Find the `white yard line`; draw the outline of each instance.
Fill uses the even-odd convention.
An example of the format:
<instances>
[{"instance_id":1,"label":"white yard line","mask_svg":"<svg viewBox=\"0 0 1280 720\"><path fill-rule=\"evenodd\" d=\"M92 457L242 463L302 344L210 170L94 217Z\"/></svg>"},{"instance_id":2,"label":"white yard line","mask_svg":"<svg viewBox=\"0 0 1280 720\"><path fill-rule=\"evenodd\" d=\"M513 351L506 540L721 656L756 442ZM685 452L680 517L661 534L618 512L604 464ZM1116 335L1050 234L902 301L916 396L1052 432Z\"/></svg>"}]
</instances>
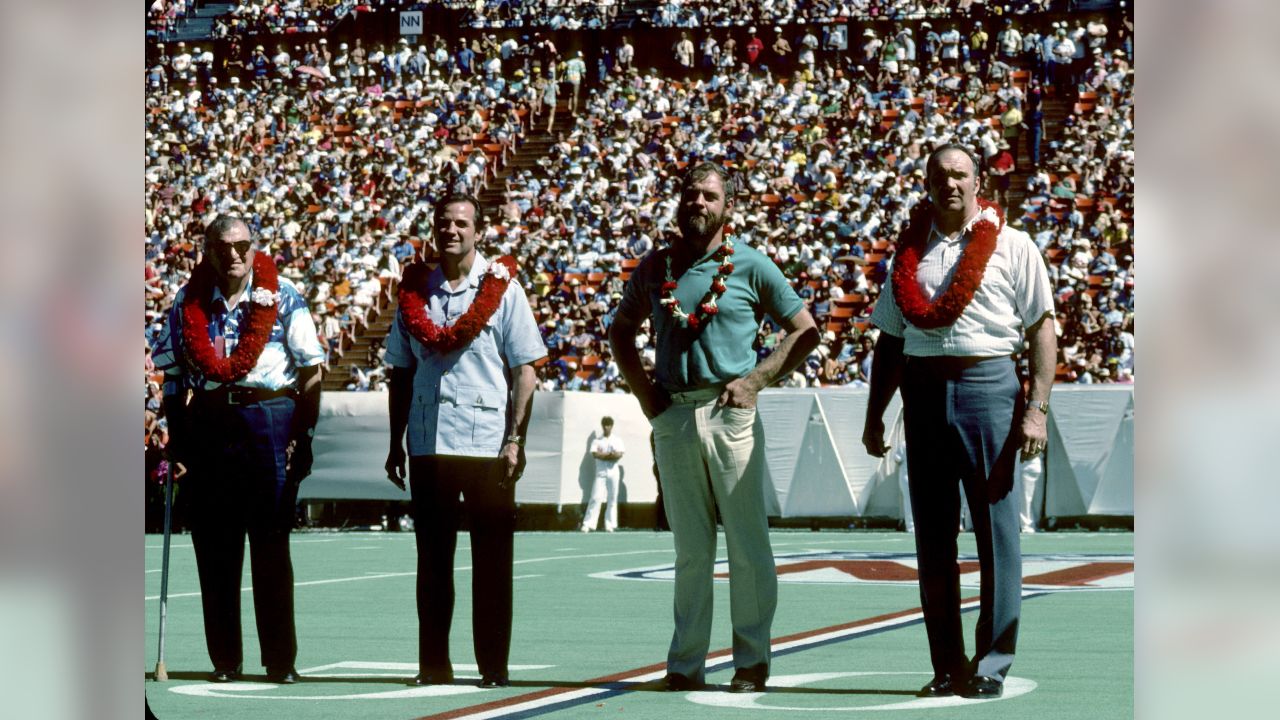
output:
<instances>
[{"instance_id":1,"label":"white yard line","mask_svg":"<svg viewBox=\"0 0 1280 720\"><path fill-rule=\"evenodd\" d=\"M358 576L294 582L295 587L335 584L366 580L416 576L416 571L406 572L366 574ZM567 556L552 556L514 561L516 565L540 562L562 560L596 558L644 554L650 554L658 552L671 553L670 549L657 549L611 553L603 553ZM197 591L185 593L170 593L167 597L171 599L190 597L198 597L202 594ZM148 601L159 599L159 595L147 595L144 599ZM472 566L455 567L455 571L471 570ZM252 590L252 585L241 588L241 592L248 592Z\"/></svg>"}]
</instances>

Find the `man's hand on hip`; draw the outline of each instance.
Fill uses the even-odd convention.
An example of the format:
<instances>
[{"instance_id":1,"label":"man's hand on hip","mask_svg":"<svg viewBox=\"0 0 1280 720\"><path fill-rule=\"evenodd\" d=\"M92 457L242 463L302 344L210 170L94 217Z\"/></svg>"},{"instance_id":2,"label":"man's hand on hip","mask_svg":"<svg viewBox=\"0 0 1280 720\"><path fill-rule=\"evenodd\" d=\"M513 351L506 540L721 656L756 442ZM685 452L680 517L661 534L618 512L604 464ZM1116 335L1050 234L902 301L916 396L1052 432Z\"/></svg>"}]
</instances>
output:
<instances>
[{"instance_id":1,"label":"man's hand on hip","mask_svg":"<svg viewBox=\"0 0 1280 720\"><path fill-rule=\"evenodd\" d=\"M744 408L754 408L756 405L759 388L747 378L738 378L727 384L717 400L717 405L721 407Z\"/></svg>"}]
</instances>

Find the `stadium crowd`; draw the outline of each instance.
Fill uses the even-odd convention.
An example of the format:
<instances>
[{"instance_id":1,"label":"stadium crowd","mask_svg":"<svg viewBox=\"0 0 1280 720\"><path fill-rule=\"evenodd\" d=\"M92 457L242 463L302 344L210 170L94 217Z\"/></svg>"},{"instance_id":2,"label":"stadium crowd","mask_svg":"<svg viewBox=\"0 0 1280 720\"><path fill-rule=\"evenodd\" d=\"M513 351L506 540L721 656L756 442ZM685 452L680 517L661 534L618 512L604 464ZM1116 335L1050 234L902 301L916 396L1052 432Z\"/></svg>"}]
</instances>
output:
<instances>
[{"instance_id":1,"label":"stadium crowd","mask_svg":"<svg viewBox=\"0 0 1280 720\"><path fill-rule=\"evenodd\" d=\"M751 24L772 25L861 21L1021 17L1049 12L1054 0L1012 0L993 4L980 0L738 0L660 0L653 2L614 0L241 0L229 4L230 10L214 19L213 37L328 32L343 18L437 7L454 11L459 27L480 28L546 28L552 30L600 29L618 26L621 21L637 22L654 27L727 27ZM164 41L196 14L197 0L155 0L149 5L148 16L152 36Z\"/></svg>"},{"instance_id":2,"label":"stadium crowd","mask_svg":"<svg viewBox=\"0 0 1280 720\"><path fill-rule=\"evenodd\" d=\"M671 49L677 73L635 67L627 39L611 51L614 62L589 76L579 53L559 53L549 38L461 41L314 43L296 46L257 44L215 58L194 42L160 45L146 73L146 346L150 347L176 292L196 263L202 226L219 211L240 214L286 276L302 289L334 361L345 356L349 390L385 388L380 342L355 350L353 341L390 307L402 268L429 242L431 203L449 190L500 189L502 202L489 210L484 252L514 255L551 354L540 369L542 389L626 391L605 342L611 312L631 268L675 231L675 185L681 168L699 159L716 159L737 170L745 188L729 220L734 234L770 255L783 269L822 326L822 344L786 384L793 386L860 385L867 381L876 330L867 323L909 208L925 196L923 158L933 144L955 140L973 146L985 163L987 193L1004 203L1009 220L1034 236L1058 288L1059 382L1132 382L1134 365L1133 88L1131 26L1109 28L1099 19L1039 24L1008 17L988 36L978 19L900 24L882 35L868 26L846 54L819 43L815 29L773 27L768 46L701 31L695 59L683 40ZM535 166L502 171L530 138L542 136L551 144ZM164 423L148 368L147 438L163 445ZM1068 104L1057 131L1047 135L1045 112L1051 98ZM759 353L768 354L780 335L768 323L759 332ZM653 361L653 342L642 335L643 355Z\"/></svg>"}]
</instances>

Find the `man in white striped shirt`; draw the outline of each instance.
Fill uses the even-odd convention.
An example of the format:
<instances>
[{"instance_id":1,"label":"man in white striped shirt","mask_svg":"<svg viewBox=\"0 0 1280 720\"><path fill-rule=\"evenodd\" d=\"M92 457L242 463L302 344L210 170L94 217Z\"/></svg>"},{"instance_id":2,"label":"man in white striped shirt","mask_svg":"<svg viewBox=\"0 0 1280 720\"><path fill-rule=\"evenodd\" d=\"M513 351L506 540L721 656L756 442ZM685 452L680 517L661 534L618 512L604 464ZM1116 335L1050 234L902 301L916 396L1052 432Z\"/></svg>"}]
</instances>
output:
<instances>
[{"instance_id":1,"label":"man in white striped shirt","mask_svg":"<svg viewBox=\"0 0 1280 720\"><path fill-rule=\"evenodd\" d=\"M1024 460L1042 454L1047 440L1048 398L1054 374L1056 343L1052 317L1053 299L1047 271L1034 243L1026 233L1006 226L997 206L978 199L980 164L968 148L946 144L932 152L926 167L930 204L917 208L897 244L892 270L870 320L882 330L875 348L863 443L872 456L885 455L883 413L893 393L901 387L904 408L910 495L913 511L922 603L935 677L920 691L923 696L961 695L979 698L998 697L1014 656L1020 611L1021 586L1018 499L1012 491L1015 456L1020 449ZM961 625L957 545L961 482L969 503L978 550L982 589L973 663L966 658ZM1026 350L1032 374L1025 396L1012 356Z\"/></svg>"}]
</instances>

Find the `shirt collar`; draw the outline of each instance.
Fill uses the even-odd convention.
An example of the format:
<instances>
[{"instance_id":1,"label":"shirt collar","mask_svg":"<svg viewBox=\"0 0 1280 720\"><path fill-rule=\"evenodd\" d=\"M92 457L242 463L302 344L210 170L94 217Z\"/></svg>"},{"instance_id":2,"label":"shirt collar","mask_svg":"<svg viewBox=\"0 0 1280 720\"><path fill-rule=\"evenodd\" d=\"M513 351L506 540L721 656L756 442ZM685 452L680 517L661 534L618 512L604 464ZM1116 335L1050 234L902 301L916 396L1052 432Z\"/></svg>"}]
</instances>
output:
<instances>
[{"instance_id":1,"label":"shirt collar","mask_svg":"<svg viewBox=\"0 0 1280 720\"><path fill-rule=\"evenodd\" d=\"M253 273L251 268L248 278L248 281L242 290L235 299L235 306L239 305L251 291L253 287ZM223 306L228 309L234 307L223 295L218 285L215 283L213 287L213 293L212 298L213 302L221 302Z\"/></svg>"},{"instance_id":2,"label":"shirt collar","mask_svg":"<svg viewBox=\"0 0 1280 720\"><path fill-rule=\"evenodd\" d=\"M930 244L939 241L950 244L954 244L962 241L968 234L973 225L978 221L982 214L982 210L980 207L978 212L966 220L960 232L956 234L954 238L949 237L938 229L936 222L931 226L930 239Z\"/></svg>"},{"instance_id":3,"label":"shirt collar","mask_svg":"<svg viewBox=\"0 0 1280 720\"><path fill-rule=\"evenodd\" d=\"M447 294L462 292L467 288L477 288L490 263L484 256L477 251L473 264L467 278L467 283L454 290L443 273L443 264L439 265L433 272L429 285L437 287Z\"/></svg>"}]
</instances>

